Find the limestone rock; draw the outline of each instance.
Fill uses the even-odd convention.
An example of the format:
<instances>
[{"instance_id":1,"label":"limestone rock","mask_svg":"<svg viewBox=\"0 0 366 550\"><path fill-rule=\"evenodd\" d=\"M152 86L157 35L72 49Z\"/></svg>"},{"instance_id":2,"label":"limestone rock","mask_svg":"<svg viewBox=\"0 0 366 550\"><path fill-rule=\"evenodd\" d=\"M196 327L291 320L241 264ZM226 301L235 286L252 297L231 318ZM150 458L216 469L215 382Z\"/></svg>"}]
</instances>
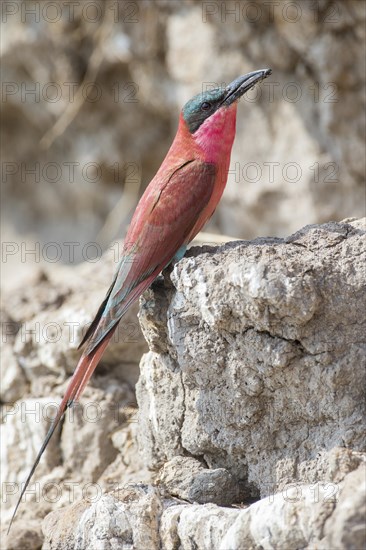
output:
<instances>
[{"instance_id":1,"label":"limestone rock","mask_svg":"<svg viewBox=\"0 0 366 550\"><path fill-rule=\"evenodd\" d=\"M80 400L66 416L62 431L60 445L64 462L70 473L77 472L84 482L96 482L106 469L116 458L118 451L112 441L113 432L122 426L125 421L124 408L130 406L134 397L133 393L126 384L124 388L120 382L108 379L108 387L104 390L93 388L88 388Z\"/></svg>"},{"instance_id":2,"label":"limestone rock","mask_svg":"<svg viewBox=\"0 0 366 550\"><path fill-rule=\"evenodd\" d=\"M230 473L226 470L222 468L214 469L206 469L198 460L188 457L177 456L165 463L159 475L158 482L166 489L167 493L192 503L198 503L203 504L209 502L225 506L231 504L237 500L237 487Z\"/></svg>"},{"instance_id":3,"label":"limestone rock","mask_svg":"<svg viewBox=\"0 0 366 550\"><path fill-rule=\"evenodd\" d=\"M73 372L80 354L77 348L86 329L93 319L106 292L106 281L111 281L117 265L115 255L110 252L95 264L86 263L73 270L65 268L43 272L32 288L26 290L22 300L26 307L17 307L19 293L10 293L6 306L7 311L17 311L17 321L21 323L15 339L14 350L15 357L21 366L31 386L36 385L35 390L39 393L40 387L39 380L46 377L58 384L64 381L67 375ZM138 368L137 363L146 346L136 317L137 304L128 311L102 361L106 368L113 366L114 376L134 384L137 379Z\"/></svg>"},{"instance_id":4,"label":"limestone rock","mask_svg":"<svg viewBox=\"0 0 366 550\"><path fill-rule=\"evenodd\" d=\"M366 530L365 523L362 518L365 518L366 512L366 508L365 495L366 491L365 476L366 472L364 466L360 466L358 469L346 476L345 480L340 489L339 500L330 518L326 520L324 528L324 540L319 548L325 549L332 548L361 548L365 545L366 537Z\"/></svg>"},{"instance_id":5,"label":"limestone rock","mask_svg":"<svg viewBox=\"0 0 366 550\"><path fill-rule=\"evenodd\" d=\"M2 514L4 522L9 520L20 491L20 484L24 482L38 453L55 412L68 383L69 375L75 368L80 352L77 348L86 325L91 321L106 290L106 281L111 280L116 267L115 255L109 252L97 263L87 262L75 269L63 267L36 270L24 286L2 294L1 324L2 329L1 400L1 450ZM134 385L137 378L139 358L146 347L136 316L137 303L126 316L91 382L86 389L79 403L67 411L63 421L51 440L39 464L26 495L26 501L21 504L12 530L23 531L27 519L43 518L51 510L74 502L85 496L102 494L102 490L114 488L120 480L151 481L151 475L136 461L137 445L128 428L136 413ZM114 433L124 431L129 436L113 444ZM125 457L126 463L117 465L118 456Z\"/></svg>"},{"instance_id":6,"label":"limestone rock","mask_svg":"<svg viewBox=\"0 0 366 550\"><path fill-rule=\"evenodd\" d=\"M0 400L4 403L13 403L22 397L26 391L27 387L26 379L22 370L19 365L17 360L13 352L12 346L8 344L3 344L1 347L2 362L3 366L0 370Z\"/></svg>"},{"instance_id":7,"label":"limestone rock","mask_svg":"<svg viewBox=\"0 0 366 550\"><path fill-rule=\"evenodd\" d=\"M32 466L48 430L53 415L55 411L56 401L47 398L39 399L25 399L14 404L3 407L1 428L1 465L2 509L3 519L9 519L13 508L19 496L21 485L25 480ZM46 514L50 509L44 491L45 477L50 470L56 469L60 462L60 451L57 432L46 450L26 496L28 505L32 507L31 519L34 519L34 511L40 507L44 509ZM26 512L22 509L19 518Z\"/></svg>"},{"instance_id":8,"label":"limestone rock","mask_svg":"<svg viewBox=\"0 0 366 550\"><path fill-rule=\"evenodd\" d=\"M297 548L310 549L314 547L324 549L363 548L365 537L364 515L365 511L365 466L363 463L339 484L319 483L310 485L294 484L282 492L267 497L251 505L240 508L220 507L214 504L186 504L163 497L156 488L146 485L131 485L104 496L96 503L81 502L62 510L53 512L44 520L43 529L45 537L44 550L102 548L106 550L117 548L137 549L142 548L170 550L176 549L189 550L193 547L201 549L237 550L262 548L268 550L275 548L290 550Z\"/></svg>"},{"instance_id":9,"label":"limestone rock","mask_svg":"<svg viewBox=\"0 0 366 550\"><path fill-rule=\"evenodd\" d=\"M46 539L43 550L82 550L88 548L101 548L108 550L122 547L128 549L140 548L159 549L158 521L162 511L162 504L156 489L145 484L122 488L110 494L105 495L92 505L82 501L64 510L52 512L46 519L44 523L44 532Z\"/></svg>"},{"instance_id":10,"label":"limestone rock","mask_svg":"<svg viewBox=\"0 0 366 550\"><path fill-rule=\"evenodd\" d=\"M8 535L6 533L6 529L2 527L1 534L1 546L2 550L38 550L42 547L43 537L41 530L40 522L36 520L24 520L26 521L17 522L17 528Z\"/></svg>"},{"instance_id":11,"label":"limestone rock","mask_svg":"<svg viewBox=\"0 0 366 550\"><path fill-rule=\"evenodd\" d=\"M366 274L365 220L306 227L286 239L260 239L250 242L233 242L218 248L191 249L183 260L176 264L165 287L160 281L147 296L139 317L151 350L142 360L137 392L139 405L140 445L146 464L156 470L176 456L187 455L203 459L211 469L224 468L233 476L239 489L239 500L249 496L265 496L294 482L309 483L329 479L330 451L337 447L345 447L354 451L364 451L363 419L364 385Z\"/></svg>"},{"instance_id":12,"label":"limestone rock","mask_svg":"<svg viewBox=\"0 0 366 550\"><path fill-rule=\"evenodd\" d=\"M27 520L37 521L51 511L44 524L44 548L183 548L289 548L337 548L361 546L363 522L365 461L362 423L365 302L365 220L350 220L306 227L286 239L264 239L191 249L185 258L163 274L141 300L140 320L151 350L141 360L141 374L137 390L140 411L137 416L133 390L115 374L121 363L118 357L121 343L112 344L111 369L105 367L86 389L80 404L69 413L40 465L35 479L41 499L31 499L31 506L21 506L14 528L24 541ZM47 408L59 400L65 388L64 373L58 378L50 371L52 352L39 382L40 394L51 389L50 396L31 400L26 394L17 402L4 405L2 446L5 482L22 482L48 425L48 411L34 427L34 409L43 398ZM37 318L68 307L74 291L65 289L65 299L57 309L49 304L34 313ZM10 485L2 514L7 522L17 494ZM30 302L15 322L33 318ZM29 339L36 358L44 345ZM26 427L17 416L24 408L28 411ZM25 351L22 371L30 381ZM11 337L13 342L19 342L19 328ZM141 456L137 455L136 436L139 440ZM65 357L72 358L65 345Z\"/></svg>"},{"instance_id":13,"label":"limestone rock","mask_svg":"<svg viewBox=\"0 0 366 550\"><path fill-rule=\"evenodd\" d=\"M3 408L2 412L1 435L2 442L1 449L3 454L2 459L2 481L15 482L20 483L28 473L46 434L55 411L56 402L46 398L40 399L27 399ZM45 453L44 459L38 470L39 476L58 464L60 458L58 445L55 437L50 443Z\"/></svg>"}]
</instances>

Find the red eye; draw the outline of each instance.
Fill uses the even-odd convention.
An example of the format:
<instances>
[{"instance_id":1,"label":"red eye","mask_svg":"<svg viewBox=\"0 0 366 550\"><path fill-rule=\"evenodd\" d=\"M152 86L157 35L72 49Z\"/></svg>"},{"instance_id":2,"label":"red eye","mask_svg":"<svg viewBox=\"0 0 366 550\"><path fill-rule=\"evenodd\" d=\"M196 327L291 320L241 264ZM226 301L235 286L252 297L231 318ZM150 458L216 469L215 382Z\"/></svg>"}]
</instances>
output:
<instances>
[{"instance_id":1,"label":"red eye","mask_svg":"<svg viewBox=\"0 0 366 550\"><path fill-rule=\"evenodd\" d=\"M201 110L206 111L208 111L211 107L211 103L207 102L203 102L201 106Z\"/></svg>"}]
</instances>

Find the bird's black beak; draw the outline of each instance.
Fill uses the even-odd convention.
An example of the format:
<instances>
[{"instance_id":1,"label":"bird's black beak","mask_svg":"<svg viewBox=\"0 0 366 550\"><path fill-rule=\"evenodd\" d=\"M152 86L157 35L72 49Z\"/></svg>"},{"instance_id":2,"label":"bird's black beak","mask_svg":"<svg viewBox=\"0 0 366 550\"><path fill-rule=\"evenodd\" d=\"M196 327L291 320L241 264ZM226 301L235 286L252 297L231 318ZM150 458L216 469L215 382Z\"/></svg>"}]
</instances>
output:
<instances>
[{"instance_id":1,"label":"bird's black beak","mask_svg":"<svg viewBox=\"0 0 366 550\"><path fill-rule=\"evenodd\" d=\"M261 70L255 71L239 77L229 84L225 90L225 95L222 104L228 106L232 104L257 83L261 81L267 77L272 73L272 69L265 69Z\"/></svg>"}]
</instances>

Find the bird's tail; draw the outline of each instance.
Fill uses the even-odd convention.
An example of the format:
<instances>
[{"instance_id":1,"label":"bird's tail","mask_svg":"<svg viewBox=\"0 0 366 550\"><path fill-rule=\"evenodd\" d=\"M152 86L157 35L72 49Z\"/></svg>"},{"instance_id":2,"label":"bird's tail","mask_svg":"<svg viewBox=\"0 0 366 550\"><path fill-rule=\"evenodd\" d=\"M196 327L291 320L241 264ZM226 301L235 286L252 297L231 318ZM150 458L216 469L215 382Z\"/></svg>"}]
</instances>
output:
<instances>
[{"instance_id":1,"label":"bird's tail","mask_svg":"<svg viewBox=\"0 0 366 550\"><path fill-rule=\"evenodd\" d=\"M65 394L57 410L56 416L53 420L45 439L32 467L23 487L15 508L9 525L8 532L9 532L17 511L24 494L45 450L50 440L66 411L73 403L77 401L99 362L114 332L115 326L107 335L97 347L88 354L83 354L80 359L68 386Z\"/></svg>"}]
</instances>

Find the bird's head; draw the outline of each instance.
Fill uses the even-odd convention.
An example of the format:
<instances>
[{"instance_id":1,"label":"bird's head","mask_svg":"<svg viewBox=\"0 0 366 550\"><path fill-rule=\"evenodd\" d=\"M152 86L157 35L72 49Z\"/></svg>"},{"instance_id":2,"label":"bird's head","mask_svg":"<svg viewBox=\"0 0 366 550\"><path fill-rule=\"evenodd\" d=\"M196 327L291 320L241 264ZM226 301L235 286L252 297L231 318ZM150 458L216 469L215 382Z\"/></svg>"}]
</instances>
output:
<instances>
[{"instance_id":1,"label":"bird's head","mask_svg":"<svg viewBox=\"0 0 366 550\"><path fill-rule=\"evenodd\" d=\"M239 77L225 87L220 87L200 93L188 101L183 107L181 116L186 126L196 142L213 161L218 153L226 144L231 147L235 132L236 112L237 100L241 97L256 84L271 74L271 69L264 69L249 73Z\"/></svg>"}]
</instances>

